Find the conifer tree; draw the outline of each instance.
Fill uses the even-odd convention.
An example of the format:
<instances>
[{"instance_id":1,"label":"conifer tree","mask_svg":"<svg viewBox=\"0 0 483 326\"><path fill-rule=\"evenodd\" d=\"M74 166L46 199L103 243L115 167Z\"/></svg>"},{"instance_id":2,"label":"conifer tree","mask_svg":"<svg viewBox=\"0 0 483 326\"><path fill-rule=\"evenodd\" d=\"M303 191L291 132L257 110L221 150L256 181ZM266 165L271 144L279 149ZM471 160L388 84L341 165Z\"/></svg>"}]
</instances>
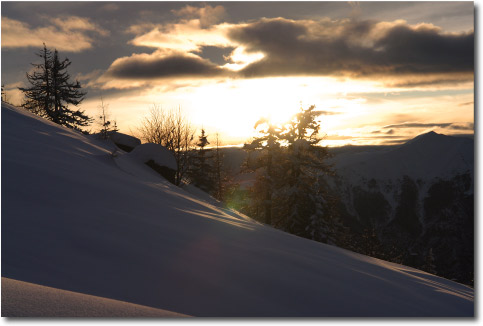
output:
<instances>
[{"instance_id":1,"label":"conifer tree","mask_svg":"<svg viewBox=\"0 0 483 326\"><path fill-rule=\"evenodd\" d=\"M201 134L197 143L196 144L199 148L195 153L190 169L190 173L189 174L193 184L199 188L209 193L213 190L214 186L213 181L213 169L209 162L211 158L211 150L204 148L210 144L207 136L204 129L202 129Z\"/></svg>"},{"instance_id":2,"label":"conifer tree","mask_svg":"<svg viewBox=\"0 0 483 326\"><path fill-rule=\"evenodd\" d=\"M43 62L38 64L31 64L35 67L35 71L31 74L27 73L27 80L32 85L28 88L19 88L24 94L26 99L23 105L26 108L54 122L71 128L78 129L80 127L89 125L92 119L79 110L70 110L69 105L78 106L82 101L86 93L81 90L81 86L79 82L70 82L70 76L66 71L71 63L69 59L60 60L57 49L52 53L44 44L44 48L36 55L42 58Z\"/></svg>"},{"instance_id":3,"label":"conifer tree","mask_svg":"<svg viewBox=\"0 0 483 326\"><path fill-rule=\"evenodd\" d=\"M52 110L53 104L51 93L52 89L51 87L52 83L51 67L52 65L52 52L48 49L44 43L43 49L35 54L42 59L42 63L34 63L30 64L36 69L30 74L26 72L26 77L31 86L28 88L18 88L24 93L25 101L22 106L32 112L53 121L54 117Z\"/></svg>"},{"instance_id":4,"label":"conifer tree","mask_svg":"<svg viewBox=\"0 0 483 326\"><path fill-rule=\"evenodd\" d=\"M261 154L254 169L259 171L259 175L256 182L255 187L259 188L263 193L263 207L265 223L271 226L272 222L273 201L276 189L276 181L277 167L274 163L280 153L280 129L265 118L261 118L255 125L256 130L258 127L259 136L254 138L251 142L244 145L244 148L249 151L261 150Z\"/></svg>"},{"instance_id":5,"label":"conifer tree","mask_svg":"<svg viewBox=\"0 0 483 326\"><path fill-rule=\"evenodd\" d=\"M55 50L52 62L51 72L52 78L52 90L54 102L54 116L53 121L57 123L68 127L77 129L81 126L85 126L89 125L92 119L79 110L72 110L68 108L69 103L77 107L82 101L86 93L81 90L81 84L77 81L73 83L69 81L70 77L66 70L71 64L70 60L66 58L60 62L57 49Z\"/></svg>"},{"instance_id":6,"label":"conifer tree","mask_svg":"<svg viewBox=\"0 0 483 326\"><path fill-rule=\"evenodd\" d=\"M330 173L330 168L325 163L328 154L326 148L318 145L322 139L318 136L320 124L316 119L320 114L313 105L306 109L302 108L285 126L280 135L281 140L285 141L287 145L287 152L282 164L284 178L280 180L279 201L283 204L278 214L283 217L284 229L291 233L321 241L326 239L330 229L328 218L328 200L321 184L321 175Z\"/></svg>"}]
</instances>

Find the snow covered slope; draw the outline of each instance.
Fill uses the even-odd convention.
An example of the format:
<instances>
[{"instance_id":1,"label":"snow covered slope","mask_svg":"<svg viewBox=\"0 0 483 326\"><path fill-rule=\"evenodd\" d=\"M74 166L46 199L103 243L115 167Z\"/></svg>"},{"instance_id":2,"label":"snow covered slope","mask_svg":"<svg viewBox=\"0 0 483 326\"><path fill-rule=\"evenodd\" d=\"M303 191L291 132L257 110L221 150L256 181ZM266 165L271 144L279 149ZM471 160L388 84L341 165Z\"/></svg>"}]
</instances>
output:
<instances>
[{"instance_id":1,"label":"snow covered slope","mask_svg":"<svg viewBox=\"0 0 483 326\"><path fill-rule=\"evenodd\" d=\"M114 300L61 290L6 278L2 277L2 317L165 317L169 318L180 317L189 317L187 316L167 311Z\"/></svg>"},{"instance_id":2,"label":"snow covered slope","mask_svg":"<svg viewBox=\"0 0 483 326\"><path fill-rule=\"evenodd\" d=\"M469 287L407 267L383 261L287 234L259 224L240 214L213 206L172 185L143 164L129 160L128 155L111 156L111 151L101 143L71 130L58 126L18 109L2 103L2 276L46 286L197 316L474 316L473 290Z\"/></svg>"}]
</instances>

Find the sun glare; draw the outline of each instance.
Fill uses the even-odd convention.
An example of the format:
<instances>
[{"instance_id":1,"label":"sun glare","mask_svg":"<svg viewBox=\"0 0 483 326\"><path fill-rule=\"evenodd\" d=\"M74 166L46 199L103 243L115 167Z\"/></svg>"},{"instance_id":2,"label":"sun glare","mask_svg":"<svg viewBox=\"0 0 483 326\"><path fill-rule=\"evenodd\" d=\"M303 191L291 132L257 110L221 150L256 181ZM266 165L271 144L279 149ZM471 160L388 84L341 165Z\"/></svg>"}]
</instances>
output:
<instances>
[{"instance_id":1,"label":"sun glare","mask_svg":"<svg viewBox=\"0 0 483 326\"><path fill-rule=\"evenodd\" d=\"M181 108L198 130L203 127L209 135L219 133L225 144L241 144L256 134L254 125L261 117L266 118L275 124L281 124L291 118L301 107L306 108L311 105L316 105L317 110L322 111L320 117L320 136L325 137L322 144L330 146L372 144L397 140L393 134L384 134L392 131L383 128L390 123L401 123L413 120L417 116L421 121L432 118L431 114L438 112L438 122L449 120L461 123L473 120L472 105L461 106L461 103L472 103L472 92L436 99L430 95L405 99L405 90L386 94L385 89L375 83L322 77L286 77L284 78L232 79L199 81L188 86L176 85L172 88L160 87L147 88L141 93L121 98L106 99L122 131L127 132L136 129L143 117L149 113L149 108L155 103L166 109ZM84 103L89 113L97 115L98 99ZM410 130L413 134L404 134L404 129L398 132L404 138L415 137L417 130Z\"/></svg>"}]
</instances>

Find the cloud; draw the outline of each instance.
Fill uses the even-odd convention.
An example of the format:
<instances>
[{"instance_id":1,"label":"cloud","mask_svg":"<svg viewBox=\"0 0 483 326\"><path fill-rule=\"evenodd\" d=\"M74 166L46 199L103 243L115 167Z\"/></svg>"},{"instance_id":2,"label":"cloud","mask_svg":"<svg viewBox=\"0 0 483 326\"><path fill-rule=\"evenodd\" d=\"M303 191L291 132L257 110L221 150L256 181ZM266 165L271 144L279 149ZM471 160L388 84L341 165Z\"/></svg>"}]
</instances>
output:
<instances>
[{"instance_id":1,"label":"cloud","mask_svg":"<svg viewBox=\"0 0 483 326\"><path fill-rule=\"evenodd\" d=\"M316 110L318 111L314 111L320 115L337 115L342 114L342 112L332 111L326 111Z\"/></svg>"},{"instance_id":2,"label":"cloud","mask_svg":"<svg viewBox=\"0 0 483 326\"><path fill-rule=\"evenodd\" d=\"M452 123L404 123L400 124L395 124L384 126L383 129L396 128L431 128L435 127L444 128L450 127Z\"/></svg>"},{"instance_id":3,"label":"cloud","mask_svg":"<svg viewBox=\"0 0 483 326\"><path fill-rule=\"evenodd\" d=\"M244 46L247 52L261 52L265 55L263 59L249 65L240 72L245 76L250 77L300 75L342 75L354 77L361 77L379 75L395 77L400 76L417 76L431 74L464 74L467 80L473 72L474 32L455 34L443 33L438 27L428 24L410 25L401 20L390 22L339 20L291 20L283 18L263 19L256 22L233 27L228 34L231 40Z\"/></svg>"},{"instance_id":4,"label":"cloud","mask_svg":"<svg viewBox=\"0 0 483 326\"><path fill-rule=\"evenodd\" d=\"M471 122L465 123L417 123L409 122L407 123L395 124L384 126L383 129L400 128L442 128L456 130L473 130L474 128L474 123L469 123Z\"/></svg>"},{"instance_id":5,"label":"cloud","mask_svg":"<svg viewBox=\"0 0 483 326\"><path fill-rule=\"evenodd\" d=\"M42 47L44 41L48 47L53 47L60 51L75 52L79 52L91 48L94 41L87 33L96 33L102 36L107 36L109 32L92 23L89 19L75 16L60 18L54 18L50 19L50 25L41 27L32 28L26 23L6 17L2 17L2 48L37 47Z\"/></svg>"},{"instance_id":6,"label":"cloud","mask_svg":"<svg viewBox=\"0 0 483 326\"><path fill-rule=\"evenodd\" d=\"M231 25L225 24L216 25L208 28L202 28L201 24L199 20L192 20L179 23L171 24L155 24L147 23L132 25L125 31L136 35L136 37L128 43L137 46L149 47L167 51L199 52L203 46L230 47L232 44L225 35L225 31Z\"/></svg>"},{"instance_id":7,"label":"cloud","mask_svg":"<svg viewBox=\"0 0 483 326\"><path fill-rule=\"evenodd\" d=\"M450 126L450 129L455 130L474 130L474 123L468 122L466 123L455 123Z\"/></svg>"},{"instance_id":8,"label":"cloud","mask_svg":"<svg viewBox=\"0 0 483 326\"><path fill-rule=\"evenodd\" d=\"M93 23L87 18L80 17L74 16L66 16L68 17L56 18L51 18L51 22L64 32L81 31L93 31L97 33L102 36L108 36L110 33L106 30L101 28L97 25Z\"/></svg>"},{"instance_id":9,"label":"cloud","mask_svg":"<svg viewBox=\"0 0 483 326\"><path fill-rule=\"evenodd\" d=\"M205 28L209 27L219 22L226 14L224 7L219 5L214 7L207 5L203 7L195 7L188 5L178 10L171 10L175 15L187 20L195 20L195 19L199 21L200 27Z\"/></svg>"},{"instance_id":10,"label":"cloud","mask_svg":"<svg viewBox=\"0 0 483 326\"><path fill-rule=\"evenodd\" d=\"M190 76L194 77L219 76L223 72L232 71L231 76L238 78L250 78L296 76L323 76L374 79L388 87L412 87L428 85L451 85L471 82L473 78L474 33L445 33L438 27L431 24L421 24L411 25L403 20L388 22L347 19L333 20L326 18L315 20L294 20L282 18L265 18L237 24L219 23L224 14L223 6L187 7L172 11L180 20L175 23L159 24L145 23L129 26L126 31L136 36L128 43L138 46L155 48L156 55L144 54L152 58L134 56L129 60L135 66L156 65L157 69L148 73L139 73L140 78L146 75L150 78L189 75L185 68L192 64L193 72ZM123 63L124 69L111 66L111 72L125 71L128 66L127 58ZM163 65L168 59L180 63L170 68ZM230 53L219 56L225 49L233 49ZM211 55L204 49L215 49Z\"/></svg>"},{"instance_id":11,"label":"cloud","mask_svg":"<svg viewBox=\"0 0 483 326\"><path fill-rule=\"evenodd\" d=\"M118 78L132 80L158 79L174 77L178 78L189 77L199 77L206 78L225 75L227 71L213 63L194 54L188 53L171 53L166 55L162 52L155 52L152 54L133 54L132 56L120 58L114 61L109 68L106 73L102 78Z\"/></svg>"},{"instance_id":12,"label":"cloud","mask_svg":"<svg viewBox=\"0 0 483 326\"><path fill-rule=\"evenodd\" d=\"M119 10L119 6L116 4L112 2L110 3L109 3L101 7L100 10L107 11L115 11Z\"/></svg>"}]
</instances>

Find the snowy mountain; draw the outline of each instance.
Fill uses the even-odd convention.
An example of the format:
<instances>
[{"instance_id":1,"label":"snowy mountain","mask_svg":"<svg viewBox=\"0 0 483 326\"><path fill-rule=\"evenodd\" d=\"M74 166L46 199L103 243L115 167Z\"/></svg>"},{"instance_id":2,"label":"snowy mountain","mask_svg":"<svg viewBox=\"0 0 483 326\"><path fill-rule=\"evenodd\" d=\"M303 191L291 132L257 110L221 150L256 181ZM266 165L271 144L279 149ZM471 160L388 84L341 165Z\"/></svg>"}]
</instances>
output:
<instances>
[{"instance_id":1,"label":"snowy mountain","mask_svg":"<svg viewBox=\"0 0 483 326\"><path fill-rule=\"evenodd\" d=\"M260 224L241 214L208 202L173 185L128 153L120 151L114 156L110 146L93 138L51 123L22 110L2 103L2 277L42 286L194 316L344 316L474 316L474 292L472 288L416 269L388 262L294 236ZM24 300L17 300L24 315L33 315L35 310ZM8 299L12 286L2 287L2 307Z\"/></svg>"},{"instance_id":2,"label":"snowy mountain","mask_svg":"<svg viewBox=\"0 0 483 326\"><path fill-rule=\"evenodd\" d=\"M365 151L359 151L351 150L351 146L339 150L331 161L339 174L345 177L358 178L393 179L406 175L414 179L423 178L427 180L438 177L443 178L466 172L473 174L473 154L474 140L469 138L442 135L434 132L430 132L418 136L399 146L386 146L378 150L374 147L370 147Z\"/></svg>"}]
</instances>

